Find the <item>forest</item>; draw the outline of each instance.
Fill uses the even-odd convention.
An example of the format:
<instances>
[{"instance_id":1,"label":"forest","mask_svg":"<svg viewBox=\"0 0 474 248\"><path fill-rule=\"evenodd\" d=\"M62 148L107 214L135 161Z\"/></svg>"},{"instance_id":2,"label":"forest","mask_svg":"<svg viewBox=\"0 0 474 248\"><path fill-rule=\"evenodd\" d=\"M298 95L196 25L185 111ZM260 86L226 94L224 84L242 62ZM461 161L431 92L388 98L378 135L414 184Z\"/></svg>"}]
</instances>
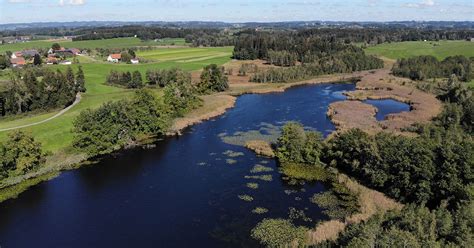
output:
<instances>
[{"instance_id":1,"label":"forest","mask_svg":"<svg viewBox=\"0 0 474 248\"><path fill-rule=\"evenodd\" d=\"M474 76L474 71L472 70L474 62L474 57L468 58L459 54L458 56L450 56L439 62L434 56L421 56L398 59L392 70L393 74L398 76L405 77L415 80L422 80L436 78L447 78L454 74L460 81L469 82Z\"/></svg>"},{"instance_id":2,"label":"forest","mask_svg":"<svg viewBox=\"0 0 474 248\"><path fill-rule=\"evenodd\" d=\"M54 71L47 69L37 68L27 69L12 75L10 82L7 87L6 91L0 93L0 116L7 115L19 114L32 111L45 111L57 108L63 108L73 103L78 92L86 92L84 74L80 66L76 74L69 66L64 74L61 70Z\"/></svg>"}]
</instances>

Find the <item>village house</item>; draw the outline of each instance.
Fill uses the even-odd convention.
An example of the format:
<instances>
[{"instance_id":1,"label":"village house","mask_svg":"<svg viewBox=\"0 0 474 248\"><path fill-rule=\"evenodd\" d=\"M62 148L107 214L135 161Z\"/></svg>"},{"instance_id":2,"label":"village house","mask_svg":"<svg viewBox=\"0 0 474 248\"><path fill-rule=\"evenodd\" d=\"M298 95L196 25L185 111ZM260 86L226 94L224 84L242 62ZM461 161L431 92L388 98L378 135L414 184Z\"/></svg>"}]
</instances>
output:
<instances>
[{"instance_id":1,"label":"village house","mask_svg":"<svg viewBox=\"0 0 474 248\"><path fill-rule=\"evenodd\" d=\"M107 59L108 62L118 63L121 59L121 54L110 54Z\"/></svg>"},{"instance_id":2,"label":"village house","mask_svg":"<svg viewBox=\"0 0 474 248\"><path fill-rule=\"evenodd\" d=\"M64 60L58 63L61 65L71 65L72 63L72 62L68 60Z\"/></svg>"},{"instance_id":3,"label":"village house","mask_svg":"<svg viewBox=\"0 0 474 248\"><path fill-rule=\"evenodd\" d=\"M33 57L37 54L39 54L37 50L31 49L29 50L18 51L13 53L12 52L11 58L14 59L22 57Z\"/></svg>"},{"instance_id":4,"label":"village house","mask_svg":"<svg viewBox=\"0 0 474 248\"><path fill-rule=\"evenodd\" d=\"M11 58L10 60L12 67L21 67L27 64L26 63L26 62L24 58L22 57L19 57L15 58Z\"/></svg>"},{"instance_id":5,"label":"village house","mask_svg":"<svg viewBox=\"0 0 474 248\"><path fill-rule=\"evenodd\" d=\"M139 59L135 58L134 58L130 60L131 64L139 64Z\"/></svg>"}]
</instances>

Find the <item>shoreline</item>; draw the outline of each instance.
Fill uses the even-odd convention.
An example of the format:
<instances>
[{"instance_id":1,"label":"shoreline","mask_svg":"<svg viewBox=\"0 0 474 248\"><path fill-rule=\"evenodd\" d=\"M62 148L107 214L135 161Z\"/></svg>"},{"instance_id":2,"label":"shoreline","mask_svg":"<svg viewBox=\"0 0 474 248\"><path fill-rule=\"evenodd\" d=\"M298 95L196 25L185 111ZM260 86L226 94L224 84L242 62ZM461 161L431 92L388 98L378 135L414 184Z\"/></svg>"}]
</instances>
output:
<instances>
[{"instance_id":1,"label":"shoreline","mask_svg":"<svg viewBox=\"0 0 474 248\"><path fill-rule=\"evenodd\" d=\"M234 107L238 96L249 94L263 94L283 92L292 87L317 84L330 83L343 83L360 77L360 75L369 73L369 71L364 71L346 74L334 75L325 75L306 80L287 83L268 83L264 84L260 83L233 84L231 81L229 91L202 96L201 97L204 101L203 106L193 110L181 117L174 120L172 126L164 137L170 137L180 135L183 130L193 125L201 123L224 114L229 109ZM29 188L40 183L54 178L64 171L72 170L96 162L82 153L74 152L70 153L71 148L68 148L47 157L46 165L34 172L24 175L5 179L0 185L0 203L9 199L13 199ZM110 154L126 149L138 147L150 143L150 138L139 141L135 145L112 152ZM26 187L20 187L21 190L11 192L10 189L23 184L29 185ZM34 180L50 174L56 174L52 177L45 177L44 180ZM29 184L33 180L34 184Z\"/></svg>"},{"instance_id":2,"label":"shoreline","mask_svg":"<svg viewBox=\"0 0 474 248\"><path fill-rule=\"evenodd\" d=\"M356 85L356 90L352 92L348 92L348 99L351 99L351 95L363 90L359 87L359 83L370 81L370 76L386 69L372 70L341 74L324 75L305 80L285 83L252 83L248 82L248 76L243 78L236 76L229 78L229 91L201 96L204 102L202 106L189 112L183 117L174 120L172 126L165 136L167 137L180 135L183 130L193 125L201 123L226 113L227 110L234 107L238 96L246 94L262 94L283 92L292 87L307 85L312 85L328 83L345 83L359 80ZM48 157L46 165L32 173L16 177L6 179L0 185L0 203L9 199L15 198L30 187L50 179L40 180L17 192L8 192L10 188L20 184L23 184L50 173L57 173L58 175L63 171L75 169L87 164L96 162L82 153L74 152L71 148L67 148ZM139 141L133 146L120 149L111 153L119 152L123 150L141 146L157 140L148 138ZM343 123L330 118L336 127L336 132L343 130ZM357 99L347 100L341 102L351 102ZM237 78L236 84L233 78ZM247 79L245 82L240 79Z\"/></svg>"}]
</instances>

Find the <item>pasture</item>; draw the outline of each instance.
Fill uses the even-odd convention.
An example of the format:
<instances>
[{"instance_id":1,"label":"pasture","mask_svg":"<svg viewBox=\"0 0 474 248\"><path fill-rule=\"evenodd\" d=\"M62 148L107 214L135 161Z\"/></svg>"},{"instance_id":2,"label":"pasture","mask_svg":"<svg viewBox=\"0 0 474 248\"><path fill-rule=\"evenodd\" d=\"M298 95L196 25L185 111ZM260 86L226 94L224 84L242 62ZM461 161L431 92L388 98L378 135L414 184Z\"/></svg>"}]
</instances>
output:
<instances>
[{"instance_id":1,"label":"pasture","mask_svg":"<svg viewBox=\"0 0 474 248\"><path fill-rule=\"evenodd\" d=\"M435 57L439 60L442 60L448 56L461 55L468 57L474 57L474 42L462 41L426 41L428 42L420 41L416 41L412 42L406 42L386 43L366 48L365 50L367 54L382 56L392 59L408 58L409 57L423 55L431 55Z\"/></svg>"},{"instance_id":2,"label":"pasture","mask_svg":"<svg viewBox=\"0 0 474 248\"><path fill-rule=\"evenodd\" d=\"M106 77L111 70L124 71L133 71L137 70L141 72L145 81L145 72L150 69L164 69L177 67L187 71L193 71L198 70L209 64L215 64L222 65L230 60L232 48L168 48L159 50L157 55L152 55L159 58L157 62L134 65L128 64L115 64L97 61L87 60L81 60L81 64L75 64L71 66L75 71L79 65L83 68L85 75L87 92L83 96L81 102L63 115L46 123L22 129L33 134L36 139L41 142L47 151L56 152L64 149L70 147L72 141L73 135L71 131L73 127L73 122L80 112L88 108L96 108L109 101L113 101L127 98L133 95L133 90L114 87L105 84ZM37 122L48 118L56 113L42 113L15 119L8 118L0 121L0 129L18 126ZM55 71L57 69L64 70L68 67L60 65L48 66ZM9 132L0 132L0 141L4 140ZM156 89L156 92L161 92L161 89ZM152 54L154 50L146 52ZM176 57L172 57L173 51Z\"/></svg>"},{"instance_id":3,"label":"pasture","mask_svg":"<svg viewBox=\"0 0 474 248\"><path fill-rule=\"evenodd\" d=\"M115 38L113 39L91 40L82 41L60 40L43 40L26 42L22 43L6 44L0 45L0 53L3 53L7 51L11 51L11 52L24 50L25 49L49 49L53 43L58 43L62 46L68 48L90 49L101 48L110 48L108 49L117 48L144 47L149 46L161 46L178 45L182 46L186 45L185 40L183 39L176 39L168 38L157 41L142 41L138 38Z\"/></svg>"}]
</instances>

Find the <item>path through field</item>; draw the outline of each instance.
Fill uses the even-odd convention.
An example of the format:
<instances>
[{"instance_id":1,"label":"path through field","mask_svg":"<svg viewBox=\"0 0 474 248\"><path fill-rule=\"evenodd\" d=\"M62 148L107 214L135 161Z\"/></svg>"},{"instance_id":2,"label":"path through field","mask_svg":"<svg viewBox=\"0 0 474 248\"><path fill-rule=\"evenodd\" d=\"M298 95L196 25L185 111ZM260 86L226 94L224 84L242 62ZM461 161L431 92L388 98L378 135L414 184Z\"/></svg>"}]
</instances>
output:
<instances>
[{"instance_id":1,"label":"path through field","mask_svg":"<svg viewBox=\"0 0 474 248\"><path fill-rule=\"evenodd\" d=\"M81 94L79 93L77 93L75 101L69 106L65 108L59 112L55 115L44 120L33 123L28 124L19 126L2 129L0 129L0 132L9 131L17 129L24 128L41 124L52 120L62 115L68 111L73 107L78 104L81 100Z\"/></svg>"}]
</instances>

